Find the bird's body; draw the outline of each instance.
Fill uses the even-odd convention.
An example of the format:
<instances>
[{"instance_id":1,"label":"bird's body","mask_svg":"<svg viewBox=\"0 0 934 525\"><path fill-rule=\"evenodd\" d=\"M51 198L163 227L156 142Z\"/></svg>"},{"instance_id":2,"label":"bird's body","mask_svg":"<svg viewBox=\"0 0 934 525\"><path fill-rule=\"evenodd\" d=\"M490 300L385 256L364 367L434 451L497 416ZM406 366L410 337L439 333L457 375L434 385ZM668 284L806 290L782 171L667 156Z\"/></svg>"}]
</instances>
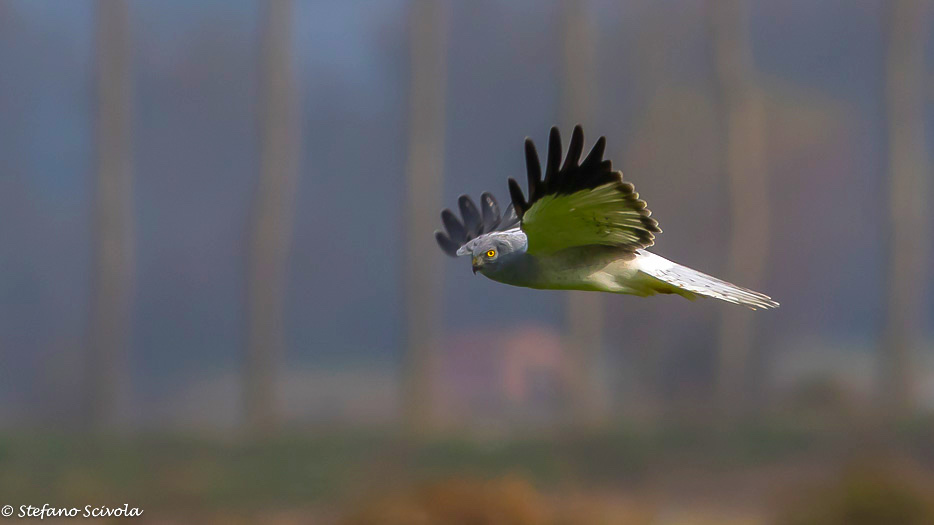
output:
<instances>
[{"instance_id":1,"label":"bird's body","mask_svg":"<svg viewBox=\"0 0 934 525\"><path fill-rule=\"evenodd\" d=\"M551 132L546 173L543 180L537 154L530 140L526 140L526 160L529 178L529 202L513 179L508 180L513 203L502 217L494 198L488 193L482 194L480 211L469 197L462 196L459 201L463 223L448 209L441 216L448 233L436 232L439 244L450 256L471 256L474 271L500 283L537 289L598 291L641 296L677 294L692 300L700 296L712 297L754 309L778 307L778 303L761 293L737 286L670 261L646 250L661 230L630 183L622 181L622 173L612 170L610 162L602 159L606 140L601 137L583 162L579 161L583 146L583 136L579 125L574 131L567 157L561 167L560 138L555 128Z\"/></svg>"},{"instance_id":2,"label":"bird's body","mask_svg":"<svg viewBox=\"0 0 934 525\"><path fill-rule=\"evenodd\" d=\"M482 248L512 241L519 248L509 253L498 265L480 265L477 269L478 273L503 284L537 289L597 291L646 297L657 294L677 294L692 300L700 295L714 297L755 308L771 308L777 304L765 295L733 285L676 263L643 249L634 250L610 246L594 246L574 247L540 256L530 254L523 248L528 245L521 230L517 228L502 232L493 232L477 238L476 246Z\"/></svg>"},{"instance_id":3,"label":"bird's body","mask_svg":"<svg viewBox=\"0 0 934 525\"><path fill-rule=\"evenodd\" d=\"M540 255L532 255L522 248L506 255L499 265L479 265L478 272L492 280L511 285L538 289L603 291L625 293L625 287L622 283L632 279L637 271L631 266L635 254L630 250L607 246L598 248L592 247L572 247L557 252ZM518 228L507 232L495 232L488 234L486 238L478 238L479 244L485 245L505 235L525 236Z\"/></svg>"}]
</instances>

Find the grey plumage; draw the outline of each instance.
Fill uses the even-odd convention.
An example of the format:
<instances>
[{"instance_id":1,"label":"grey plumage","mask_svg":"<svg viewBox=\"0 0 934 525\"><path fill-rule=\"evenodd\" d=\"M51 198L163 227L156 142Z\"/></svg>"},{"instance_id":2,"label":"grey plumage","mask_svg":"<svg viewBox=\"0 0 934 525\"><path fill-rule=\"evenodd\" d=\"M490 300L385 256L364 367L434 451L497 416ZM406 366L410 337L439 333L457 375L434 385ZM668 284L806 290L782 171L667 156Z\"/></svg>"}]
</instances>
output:
<instances>
[{"instance_id":1,"label":"grey plumage","mask_svg":"<svg viewBox=\"0 0 934 525\"><path fill-rule=\"evenodd\" d=\"M481 196L479 209L468 196L460 196L458 205L462 220L447 208L440 214L446 232L437 231L435 236L442 249L450 256L471 255L473 270L493 280L511 285L542 289L566 289L609 292L646 296L658 293L677 294L692 300L699 296L712 297L754 309L778 307L778 303L763 294L731 284L646 251L661 230L632 184L623 181L621 172L613 170L610 161L604 160L605 138L601 136L582 163L583 133L578 125L574 130L568 152L562 166L560 135L555 127L551 129L544 179L534 143L527 138L525 148L528 182L528 200L514 179L507 180L512 202L502 217L496 199L487 192Z\"/></svg>"}]
</instances>

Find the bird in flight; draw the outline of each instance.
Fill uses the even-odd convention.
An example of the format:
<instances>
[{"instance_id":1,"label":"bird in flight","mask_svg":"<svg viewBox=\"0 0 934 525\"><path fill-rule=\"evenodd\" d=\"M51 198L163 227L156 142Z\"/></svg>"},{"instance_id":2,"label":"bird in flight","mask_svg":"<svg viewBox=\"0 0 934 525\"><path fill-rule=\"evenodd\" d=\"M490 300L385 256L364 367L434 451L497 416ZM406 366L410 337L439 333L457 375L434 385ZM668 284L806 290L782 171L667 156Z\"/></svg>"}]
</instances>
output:
<instances>
[{"instance_id":1,"label":"bird in flight","mask_svg":"<svg viewBox=\"0 0 934 525\"><path fill-rule=\"evenodd\" d=\"M599 137L588 155L581 161L584 142L582 127L575 126L563 164L561 139L557 127L551 128L544 178L536 148L531 139L524 141L528 184L528 199L514 178L508 180L511 203L502 214L495 198L489 193L482 193L479 209L469 196L463 195L457 200L461 218L447 208L440 214L445 231L435 231L435 237L442 250L452 257L470 256L474 272L504 284L540 289L599 291L634 295L677 294L692 300L700 296L715 298L754 309L776 308L779 304L766 295L735 285L673 262L646 250L654 244L654 235L662 231L632 184L622 180L622 172L613 170L611 161L603 159L606 145L605 137Z\"/></svg>"}]
</instances>

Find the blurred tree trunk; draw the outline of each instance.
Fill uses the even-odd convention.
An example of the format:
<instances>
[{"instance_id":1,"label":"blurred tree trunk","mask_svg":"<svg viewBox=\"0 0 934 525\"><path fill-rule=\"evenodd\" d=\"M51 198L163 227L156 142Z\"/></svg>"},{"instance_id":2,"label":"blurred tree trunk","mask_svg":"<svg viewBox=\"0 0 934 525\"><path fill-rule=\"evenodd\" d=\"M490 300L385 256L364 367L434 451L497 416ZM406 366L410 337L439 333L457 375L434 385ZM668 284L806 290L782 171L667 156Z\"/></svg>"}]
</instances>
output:
<instances>
[{"instance_id":1,"label":"blurred tree trunk","mask_svg":"<svg viewBox=\"0 0 934 525\"><path fill-rule=\"evenodd\" d=\"M98 429L113 428L118 422L125 395L128 391L128 351L134 283L134 241L132 199L131 79L130 66L131 53L128 4L122 0L97 1L98 120L97 124L98 164L95 199L93 300L91 310L91 327L87 382L88 423Z\"/></svg>"},{"instance_id":2,"label":"blurred tree trunk","mask_svg":"<svg viewBox=\"0 0 934 525\"><path fill-rule=\"evenodd\" d=\"M262 53L260 71L260 172L252 213L247 289L248 297L248 334L243 390L247 433L258 436L272 432L277 424L275 393L278 367L284 350L284 319L288 255L290 246L295 192L297 185L299 164L300 124L296 82L291 53L292 17L292 0L278 0L263 3Z\"/></svg>"},{"instance_id":3,"label":"blurred tree trunk","mask_svg":"<svg viewBox=\"0 0 934 525\"><path fill-rule=\"evenodd\" d=\"M725 142L725 163L731 206L731 233L727 276L730 281L756 289L762 281L767 263L769 236L769 201L765 144L765 113L763 95L755 84L753 63L749 38L747 6L745 0L708 0L708 11ZM720 410L726 415L734 415L743 409L744 400L750 398L749 365L754 342L754 326L751 312L735 307L724 308L720 328L720 341L717 385Z\"/></svg>"},{"instance_id":4,"label":"blurred tree trunk","mask_svg":"<svg viewBox=\"0 0 934 525\"><path fill-rule=\"evenodd\" d=\"M665 15L654 0L641 0L632 4L641 13L635 33L636 44L625 50L631 73L626 88L635 100L641 100L643 114L638 116L638 120L643 122L625 148L630 149L641 140L669 137L659 141L667 144L675 139L668 131L656 126L647 125L650 121L649 116L656 101L671 89L667 86L671 83L666 66L674 40L669 37L672 28L667 25ZM638 400L638 405L628 407L626 417L645 425L653 424L666 410L668 388L664 381L666 356L673 348L660 344L653 348L635 347L628 349L637 383L632 397ZM660 319L653 322L652 329L663 329L665 321ZM644 188L641 184L637 189Z\"/></svg>"},{"instance_id":5,"label":"blurred tree trunk","mask_svg":"<svg viewBox=\"0 0 934 525\"><path fill-rule=\"evenodd\" d=\"M603 418L602 377L598 375L599 361L602 357L604 325L604 297L599 293L571 291L567 293L568 339L566 346L569 352L566 361L568 368L565 375L570 382L572 421L578 425L598 426ZM563 3L563 62L559 124L566 147L573 125L580 124L584 127L586 140L593 142L596 138L593 134L593 109L595 57L593 35L594 31L587 17L588 3L584 0L568 0Z\"/></svg>"},{"instance_id":6,"label":"blurred tree trunk","mask_svg":"<svg viewBox=\"0 0 934 525\"><path fill-rule=\"evenodd\" d=\"M433 234L441 207L445 121L444 100L446 72L446 43L443 4L437 0L413 0L410 13L410 46L411 68L409 111L409 139L407 167L406 238L404 281L406 328L406 354L403 402L404 417L409 432L417 435L430 431L433 392L431 379L438 337L441 283L440 264L441 253L435 245Z\"/></svg>"},{"instance_id":7,"label":"blurred tree trunk","mask_svg":"<svg viewBox=\"0 0 934 525\"><path fill-rule=\"evenodd\" d=\"M911 369L911 350L920 339L925 285L930 274L930 264L927 255L931 239L929 203L930 195L930 167L926 154L925 129L924 49L929 8L927 0L894 0L888 3L888 48L885 82L888 146L890 237L887 316L881 351L882 364L881 397L884 413L890 417L904 416L911 408L914 385Z\"/></svg>"}]
</instances>

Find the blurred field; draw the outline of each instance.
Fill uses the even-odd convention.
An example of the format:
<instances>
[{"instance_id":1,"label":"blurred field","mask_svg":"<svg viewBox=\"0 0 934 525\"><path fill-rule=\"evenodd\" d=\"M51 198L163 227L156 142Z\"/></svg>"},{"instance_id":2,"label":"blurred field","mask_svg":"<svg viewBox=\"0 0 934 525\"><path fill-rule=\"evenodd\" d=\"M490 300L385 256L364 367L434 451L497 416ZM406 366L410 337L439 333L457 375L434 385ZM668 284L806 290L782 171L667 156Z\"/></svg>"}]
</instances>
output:
<instances>
[{"instance_id":1,"label":"blurred field","mask_svg":"<svg viewBox=\"0 0 934 525\"><path fill-rule=\"evenodd\" d=\"M815 429L784 422L738 424L718 431L707 427L672 425L649 431L637 429L578 435L549 434L519 438L441 437L418 443L386 432L292 432L255 444L236 439L150 435L120 438L36 435L8 436L0 440L0 492L6 501L37 502L55 501L56 505L113 504L131 503L149 512L142 522L165 523L216 522L255 523L438 523L543 524L662 523L667 524L744 523L818 524L929 523L934 483L934 421L908 423L893 433L856 432L844 427Z\"/></svg>"}]
</instances>

